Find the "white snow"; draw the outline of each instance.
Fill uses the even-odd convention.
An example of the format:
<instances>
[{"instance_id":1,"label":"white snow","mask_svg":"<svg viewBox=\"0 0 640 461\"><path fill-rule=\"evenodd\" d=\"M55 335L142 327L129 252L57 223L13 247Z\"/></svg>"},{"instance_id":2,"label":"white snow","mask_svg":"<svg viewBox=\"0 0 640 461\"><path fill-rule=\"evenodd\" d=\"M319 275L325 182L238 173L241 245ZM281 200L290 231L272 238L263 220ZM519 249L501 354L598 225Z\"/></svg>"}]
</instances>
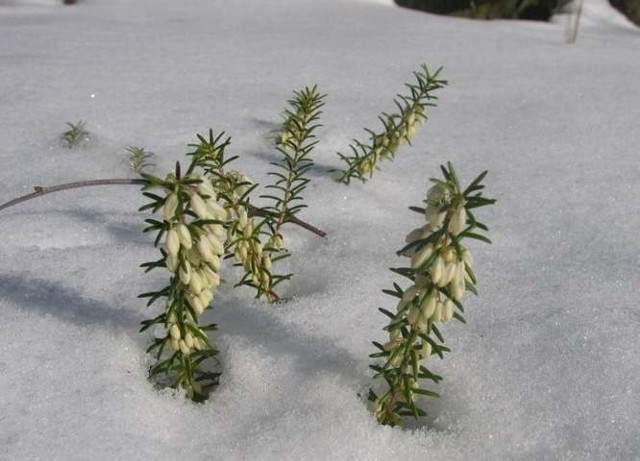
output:
<instances>
[{"instance_id":1,"label":"white snow","mask_svg":"<svg viewBox=\"0 0 640 461\"><path fill-rule=\"evenodd\" d=\"M0 2L0 198L2 202L31 191L31 187L85 179L129 176L125 146L140 145L154 151L159 175L181 159L196 132L225 131L233 137L231 153L241 155L235 166L263 185L274 153L268 139L292 90L315 83L328 95L303 219L329 232L327 240L293 227L286 237L293 254L282 266L296 275L282 290L291 301L274 307L252 299L251 291L224 288L206 319L219 324L215 337L224 367L221 384L206 404L192 404L172 392L155 390L146 379L148 336L137 334L138 322L150 315L136 295L163 284L162 274L144 275L138 265L157 256L136 209L143 203L135 187L98 187L56 193L0 212L0 313L0 460L432 460L628 460L640 458L640 320L636 288L640 286L637 199L640 194L640 85L640 30L610 19L618 14L594 0L586 0L585 16L594 20L580 31L576 45L564 44L564 23L486 22L441 17L359 1L239 0L234 2L147 0L87 0L76 6L44 7L44 2ZM468 301L468 325L452 324L444 330L452 354L431 365L445 377L440 399L425 402L430 417L401 430L378 426L364 397L370 383L370 341L382 339L385 319L376 309L395 305L381 290L396 280L387 268L403 263L394 253L421 218L406 207L421 204L429 179L450 159L466 181L488 168L487 190L499 203L483 211L494 245L474 245L481 296ZM340 166L335 152L363 134L362 127L378 128L376 114L393 109L391 99L422 61L434 69L442 64L449 84L416 141L365 185L342 186L332 181L325 168ZM94 140L84 149L68 150L58 141L66 122L85 120Z\"/></svg>"}]
</instances>

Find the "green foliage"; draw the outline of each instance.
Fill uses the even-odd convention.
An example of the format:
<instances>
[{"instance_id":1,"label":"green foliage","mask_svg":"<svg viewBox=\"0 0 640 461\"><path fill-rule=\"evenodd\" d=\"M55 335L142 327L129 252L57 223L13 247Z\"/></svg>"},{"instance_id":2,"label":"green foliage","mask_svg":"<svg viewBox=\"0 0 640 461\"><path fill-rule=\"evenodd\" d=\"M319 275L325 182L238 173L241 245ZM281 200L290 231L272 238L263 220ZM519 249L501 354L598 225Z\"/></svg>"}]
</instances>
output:
<instances>
[{"instance_id":1,"label":"green foliage","mask_svg":"<svg viewBox=\"0 0 640 461\"><path fill-rule=\"evenodd\" d=\"M151 200L141 210L162 211L163 219L147 219L146 232L156 232L154 245L160 249L161 258L141 265L148 271L162 267L170 272L169 284L160 290L142 294L142 298L149 298L148 305L164 300L165 310L159 315L143 322L142 330L164 328L164 333L154 340L148 351L155 351L157 363L149 369L150 378L158 382L185 389L189 398L198 401L206 399L212 388L217 384L220 373L206 365L218 352L206 333L215 329L215 325L199 325L199 316L212 305L215 290L222 281L219 275L223 259L231 259L245 271L235 286L247 286L256 290L256 297L278 302L280 298L274 290L277 285L291 276L272 273L272 253L285 248L280 228L302 209L301 194L309 180L305 175L313 164L308 155L316 144L314 133L324 99L315 86L295 92L287 110L277 148L282 155L282 163L273 163L279 170L270 174L277 178L276 183L267 187L283 194L268 196L275 204L258 212L262 219L255 219L255 209L250 202L251 194L258 186L240 172L228 168L237 157L227 157L226 152L231 140L222 133L215 137L211 129L207 136L197 135L198 142L191 145L190 162L183 175L179 162L174 172L163 179L144 172L152 164L148 161L150 154L142 148L129 147L132 170L140 172L144 182L143 195ZM285 256L275 256L274 261Z\"/></svg>"},{"instance_id":2,"label":"green foliage","mask_svg":"<svg viewBox=\"0 0 640 461\"><path fill-rule=\"evenodd\" d=\"M288 101L289 106L284 113L285 118L275 147L282 156L279 162L270 163L277 169L268 173L275 178L275 183L267 186L273 193L261 196L272 201L274 205L264 208L268 212L266 221L272 240L272 246L278 248L282 246L281 227L307 205L302 203L302 193L310 181L307 174L314 164L310 156L311 152L318 142L314 133L321 125L317 123L321 114L320 110L324 103L325 96L318 93L316 85L311 88L307 87L299 91L294 91L294 98Z\"/></svg>"},{"instance_id":3,"label":"green foliage","mask_svg":"<svg viewBox=\"0 0 640 461\"><path fill-rule=\"evenodd\" d=\"M416 82L412 84L406 83L405 86L410 90L408 95L399 95L393 101L399 112L395 113L383 113L378 117L385 129L377 133L368 129L364 129L369 135L369 145L354 139L354 144L350 145L351 154L338 153L341 160L348 165L344 170L337 170L339 174L338 181L348 185L352 179L357 179L363 182L372 177L374 171L378 169L378 163L383 160L393 160L400 146L405 143L410 143L420 125L428 119L427 107L434 106L437 99L432 93L446 85L446 81L439 79L442 68L437 69L435 73L430 72L426 65L422 65L421 69L414 73Z\"/></svg>"},{"instance_id":4,"label":"green foliage","mask_svg":"<svg viewBox=\"0 0 640 461\"><path fill-rule=\"evenodd\" d=\"M276 249L267 231L267 219L259 221L252 216L251 194L258 186L241 172L228 169L228 165L238 157L225 158L225 150L230 142L229 138L223 139L224 133L216 136L210 130L208 138L198 135L199 143L191 146L196 149L190 153L211 181L225 207L234 219L229 225L226 258L234 258L236 265L244 268L244 276L235 286L247 286L255 289L257 298L264 296L271 302L278 301L281 297L273 290L277 285L291 276L272 274L272 264L271 253ZM270 239L265 243L261 242L264 235Z\"/></svg>"},{"instance_id":5,"label":"green foliage","mask_svg":"<svg viewBox=\"0 0 640 461\"><path fill-rule=\"evenodd\" d=\"M391 320L385 328L389 335L389 341L384 344L373 343L378 351L369 356L376 359L383 359L383 363L374 363L371 367L376 373L374 377L384 381L386 389L380 396L370 389L370 400L374 402L376 417L379 423L393 426L400 423L403 416L421 417L427 413L416 403L419 396L438 397L437 393L421 386L420 380L428 380L437 383L443 378L428 369L422 363L433 355L443 358L445 353L450 351L444 344L444 339L439 326L449 322L454 318L465 323L462 300L466 291L476 294L476 279L473 269L473 261L470 251L461 244L466 238L491 243L481 232L489 230L486 226L477 220L472 211L480 207L493 204L495 200L482 197L484 172L466 188L462 189L453 166L449 163L447 167L441 167L445 180L431 179L434 185L428 192L424 208L414 207L410 208L426 217L427 224L411 232L407 237L407 245L397 253L412 258L409 266L390 270L411 280L411 285L405 290L395 283L392 290L382 290L387 294L400 300L395 314L385 309L379 310Z\"/></svg>"},{"instance_id":6,"label":"green foliage","mask_svg":"<svg viewBox=\"0 0 640 461\"><path fill-rule=\"evenodd\" d=\"M62 139L65 145L70 149L78 148L84 143L86 143L90 138L89 132L85 130L85 122L82 120L74 124L66 121L66 125L70 128L62 134Z\"/></svg>"},{"instance_id":7,"label":"green foliage","mask_svg":"<svg viewBox=\"0 0 640 461\"><path fill-rule=\"evenodd\" d=\"M142 173L145 169L153 167L155 165L149 160L155 155L151 152L148 152L144 147L130 146L125 149L129 152L129 162L131 170L135 173L138 174Z\"/></svg>"},{"instance_id":8,"label":"green foliage","mask_svg":"<svg viewBox=\"0 0 640 461\"><path fill-rule=\"evenodd\" d=\"M143 195L151 201L140 210L162 211L163 219L146 219L148 225L144 232L156 232L154 246L160 247L161 259L142 264L146 272L156 269L167 269L171 274L168 284L159 290L141 294L141 298L148 298L147 307L159 302L164 302L164 311L159 315L142 323L141 332L155 326L164 326L164 333L155 339L147 351L156 351L157 363L149 369L149 377L159 382L166 381L173 387L183 388L189 398L198 401L206 398L210 390L217 382L219 373L205 368L203 363L216 355L218 351L208 337L207 332L215 329L215 325L199 325L199 317L208 308L213 298L213 291L221 282L219 274L220 259L224 252L222 241L227 220L227 213L216 201L215 192L206 179L193 171L197 163L194 158L186 175L182 175L179 163L174 173L163 179L144 173ZM165 246L159 246L165 236ZM159 189L159 193L149 191Z\"/></svg>"}]
</instances>

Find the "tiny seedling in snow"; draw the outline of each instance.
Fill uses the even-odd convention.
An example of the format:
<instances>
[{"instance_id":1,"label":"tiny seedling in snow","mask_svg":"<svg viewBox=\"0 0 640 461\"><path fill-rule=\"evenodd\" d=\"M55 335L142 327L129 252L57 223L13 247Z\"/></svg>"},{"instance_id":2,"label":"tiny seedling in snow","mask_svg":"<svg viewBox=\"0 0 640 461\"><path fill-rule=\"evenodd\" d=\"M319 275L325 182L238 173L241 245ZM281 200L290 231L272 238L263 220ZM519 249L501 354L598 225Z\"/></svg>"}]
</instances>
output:
<instances>
[{"instance_id":1,"label":"tiny seedling in snow","mask_svg":"<svg viewBox=\"0 0 640 461\"><path fill-rule=\"evenodd\" d=\"M82 120L74 124L69 122L66 123L69 129L62 134L63 141L68 148L72 149L80 147L90 139L90 134L85 128L85 122Z\"/></svg>"},{"instance_id":2,"label":"tiny seedling in snow","mask_svg":"<svg viewBox=\"0 0 640 461\"><path fill-rule=\"evenodd\" d=\"M154 155L153 153L148 151L143 147L130 146L126 149L129 153L129 162L131 170L135 173L138 174L142 173L145 169L153 167L155 165L150 160Z\"/></svg>"}]
</instances>

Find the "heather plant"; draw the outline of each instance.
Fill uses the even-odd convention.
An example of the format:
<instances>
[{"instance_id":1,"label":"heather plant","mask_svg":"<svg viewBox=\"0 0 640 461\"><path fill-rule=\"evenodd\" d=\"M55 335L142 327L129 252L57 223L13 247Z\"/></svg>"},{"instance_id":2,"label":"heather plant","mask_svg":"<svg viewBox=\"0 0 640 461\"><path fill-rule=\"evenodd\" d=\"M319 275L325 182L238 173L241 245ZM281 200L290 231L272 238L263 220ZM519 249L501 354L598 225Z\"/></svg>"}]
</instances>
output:
<instances>
[{"instance_id":1,"label":"heather plant","mask_svg":"<svg viewBox=\"0 0 640 461\"><path fill-rule=\"evenodd\" d=\"M149 375L154 380L184 389L189 398L196 401L205 399L221 374L206 363L219 352L206 333L216 329L215 325L199 325L200 316L212 305L215 290L221 283L220 273L223 259L233 259L235 264L243 269L243 276L234 286L248 286L254 289L258 298L263 297L272 302L280 299L274 288L291 276L273 273L272 254L284 248L281 230L304 206L300 194L310 180L304 175L313 164L309 155L316 143L313 133L317 129L323 97L315 86L295 93L286 114L277 148L282 155L282 162L273 164L279 171L269 173L277 178L275 184L267 186L281 194L268 196L275 204L257 211L250 203L252 193L258 186L242 173L228 167L237 157L227 157L226 152L231 140L222 133L214 137L212 129L207 136L197 135L198 143L192 144L190 164L183 175L179 162L173 172L163 179L143 172L143 195L151 201L140 209L162 214L162 219L148 218L146 232L156 232L154 245L160 249L161 259L143 264L147 271L161 268L169 271L169 284L160 290L141 294L142 298L149 298L148 307L161 300L165 310L159 315L142 323L141 332L153 327L162 331L154 340L147 352L155 351L157 363L150 368ZM144 159L143 150L130 148L131 153Z\"/></svg>"},{"instance_id":2,"label":"heather plant","mask_svg":"<svg viewBox=\"0 0 640 461\"><path fill-rule=\"evenodd\" d=\"M426 65L422 65L420 70L414 73L416 83L404 83L409 90L409 94L399 95L393 101L398 110L397 113L382 113L378 118L381 122L384 129L378 132L368 129L364 129L369 135L369 143L364 143L356 139L349 147L352 153L348 154L337 153L341 160L346 164L346 168L339 170L335 170L338 174L338 181L348 185L353 178L363 182L372 177L374 172L379 169L378 164L384 160L393 160L400 147L404 144L410 144L416 133L419 126L428 120L427 108L435 106L436 97L433 92L445 86L447 82L438 78L443 68L438 68L434 73L430 72Z\"/></svg>"},{"instance_id":3,"label":"heather plant","mask_svg":"<svg viewBox=\"0 0 640 461\"><path fill-rule=\"evenodd\" d=\"M68 122L66 124L68 128L62 135L62 140L66 147L70 149L78 148L89 140L90 136L89 132L85 128L85 122L81 120L75 124Z\"/></svg>"},{"instance_id":4,"label":"heather plant","mask_svg":"<svg viewBox=\"0 0 640 461\"><path fill-rule=\"evenodd\" d=\"M431 179L434 184L428 191L424 207L410 207L424 217L426 224L410 232L406 238L407 244L398 253L411 259L408 266L390 270L410 280L410 285L404 289L395 283L392 290L382 290L387 294L398 299L396 313L379 308L390 320L385 329L389 336L387 343L372 342L378 351L369 357L383 360L370 366L375 372L374 378L384 381L382 393L370 390L369 398L374 404L375 416L379 423L392 426L400 423L403 416L421 417L426 414L418 404L418 396L438 397L437 393L422 386L424 380L438 383L442 378L422 364L434 355L442 359L449 350L445 345L440 328L455 318L464 323L464 308L462 302L467 291L477 295L472 253L465 245L467 240L491 241L482 233L489 229L475 218L474 209L495 203L493 199L482 197L484 171L463 190L453 166L449 164L441 167L444 179Z\"/></svg>"},{"instance_id":5,"label":"heather plant","mask_svg":"<svg viewBox=\"0 0 640 461\"><path fill-rule=\"evenodd\" d=\"M34 192L0 205L0 210L48 193L77 187L134 184L142 186L142 194L150 201L139 209L155 214L147 219L145 231L155 234L154 245L160 253L158 259L142 264L146 271L158 270L166 273L167 281L162 288L139 295L160 313L142 322L141 331L152 331L153 339L147 351L155 354L156 361L149 371L150 378L159 384L184 389L188 398L197 401L206 399L220 377L220 362L215 358L219 351L210 335L217 325L202 323L202 317L214 304L226 261L230 261L241 272L233 287L247 286L254 291L256 297L272 302L282 300L275 288L293 275L275 273L274 263L288 255L283 234L284 225L295 223L323 237L325 233L296 217L305 206L302 194L310 181L309 172L314 165L310 155L317 144L316 134L325 97L314 85L295 92L286 109L276 144L279 157L268 174L275 180L261 197L269 203L260 209L250 202L259 185L230 166L237 157L226 155L231 139L224 134L197 135L197 142L191 145L185 170L178 161L174 170L163 178L149 173L151 153L140 147L128 147L131 170L141 175L136 179L102 179L35 188ZM397 425L405 415L420 416L425 413L417 404L417 395L436 396L435 392L421 386L420 380L440 381L440 377L421 364L434 354L442 357L448 351L439 327L455 318L464 322L462 300L467 290L476 294L472 255L462 242L470 239L489 241L481 232L488 229L474 217L473 210L494 202L482 196L484 172L463 191L452 165L442 167L444 180L433 179L434 185L427 194L425 208L411 207L424 216L428 223L408 234L406 245L399 253L410 258L410 266L391 270L411 280L411 285L404 290L397 284L385 293L400 299L396 314L380 308L391 320L385 328L390 337L386 344L374 343L378 351L370 356L384 361L370 366L387 386L382 392L369 391L378 421L383 424ZM399 113L380 115L384 130L377 132L368 129L370 144L355 141L351 155L338 154L347 167L339 172L339 181L349 185L353 178L364 182L373 175L380 161L393 159L402 144L410 143L420 125L427 120L427 108L435 105L433 92L447 83L439 78L441 68L432 74L425 65L415 74L416 82L407 86L410 93L393 100ZM83 122L72 124L63 137L71 148L88 139Z\"/></svg>"},{"instance_id":6,"label":"heather plant","mask_svg":"<svg viewBox=\"0 0 640 461\"><path fill-rule=\"evenodd\" d=\"M150 161L154 154L148 151L144 147L132 146L125 148L129 154L129 165L133 173L138 174L142 173L145 170L153 167L154 163Z\"/></svg>"},{"instance_id":7,"label":"heather plant","mask_svg":"<svg viewBox=\"0 0 640 461\"><path fill-rule=\"evenodd\" d=\"M318 142L315 136L315 132L320 126L318 122L326 95L319 94L316 86L293 92L295 97L287 102L289 106L284 113L284 120L276 142L276 149L281 155L279 161L270 163L276 169L268 173L275 178L275 183L266 186L271 192L261 197L271 200L272 205L265 208L268 213L266 217L266 223L270 237L268 247L277 252L283 248L283 237L281 230L286 222L307 206L303 202L302 193L310 181L308 173L314 164L310 154Z\"/></svg>"},{"instance_id":8,"label":"heather plant","mask_svg":"<svg viewBox=\"0 0 640 461\"><path fill-rule=\"evenodd\" d=\"M158 363L150 368L150 377L154 378L163 375L171 381L171 386L184 388L188 397L194 400L200 400L206 397L208 389L217 383L219 373L205 370L198 365L218 352L206 332L215 329L215 325L200 325L199 318L213 301L214 291L220 284L219 270L224 250L224 239L228 213L220 204L211 183L195 171L197 161L193 161L184 176L178 163L175 172L164 179L144 174L143 194L151 201L140 210L162 211L162 220L147 219L148 226L144 232L154 231L156 235L154 246L158 247L163 240L165 245L160 248L161 259L141 265L148 271L155 269L166 269L170 272L169 282L163 289L141 294L141 298L149 298L148 306L163 300L165 309L161 314L142 323L141 332L155 325L164 326L164 334L154 340L147 352L157 350ZM159 195L149 191L159 189Z\"/></svg>"}]
</instances>

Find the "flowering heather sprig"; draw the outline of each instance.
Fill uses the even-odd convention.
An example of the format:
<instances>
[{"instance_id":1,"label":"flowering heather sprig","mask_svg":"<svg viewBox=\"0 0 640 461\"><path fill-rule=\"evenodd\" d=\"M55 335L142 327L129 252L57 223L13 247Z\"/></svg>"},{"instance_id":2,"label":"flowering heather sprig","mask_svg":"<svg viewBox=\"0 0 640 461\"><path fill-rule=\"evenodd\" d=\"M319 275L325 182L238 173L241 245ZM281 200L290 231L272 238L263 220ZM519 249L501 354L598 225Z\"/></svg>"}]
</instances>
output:
<instances>
[{"instance_id":1,"label":"flowering heather sprig","mask_svg":"<svg viewBox=\"0 0 640 461\"><path fill-rule=\"evenodd\" d=\"M411 232L406 239L407 245L398 253L411 258L410 267L391 269L413 282L405 291L394 283L394 290L382 290L387 294L399 298L396 314L381 308L380 311L392 319L385 329L389 334L389 341L384 344L373 343L379 351L369 357L384 359L384 363L370 366L376 373L375 378L383 379L389 389L379 396L370 389L370 399L374 402L376 419L382 424L395 425L400 423L402 416L424 417L425 413L416 403L418 395L437 397L438 393L422 388L418 380L425 379L438 383L442 378L421 364L434 353L442 359L445 352L449 352L438 326L450 322L454 317L464 323L462 299L467 290L477 295L472 254L461 242L466 238L479 240L490 243L489 239L475 230L488 231L487 227L476 220L471 210L483 206L493 204L495 200L482 197L482 181L486 175L486 170L463 191L453 167L449 162L447 167L441 166L445 181L432 179L435 184L427 193L426 208L410 208L424 215L426 224Z\"/></svg>"},{"instance_id":2,"label":"flowering heather sprig","mask_svg":"<svg viewBox=\"0 0 640 461\"><path fill-rule=\"evenodd\" d=\"M140 209L150 209L155 212L162 211L163 220L147 219L148 227L144 230L157 232L155 245L159 247L164 238L164 244L160 249L162 256L160 260L143 264L147 271L157 268L166 268L171 274L168 286L161 290L140 295L149 299L148 305L165 298L165 311L153 319L142 322L141 332L155 325L164 326L165 333L155 339L147 352L157 349L158 363L150 368L150 377L167 376L171 381L171 386L185 389L189 398L199 400L205 399L210 388L217 383L219 374L203 370L200 366L202 362L218 352L205 332L215 329L215 325L199 326L198 317L209 307L214 297L213 291L220 285L219 268L224 251L225 227L228 213L217 201L217 194L208 180L192 172L182 177L178 163L175 173L163 180L150 175L142 175L147 183L143 188L144 194L152 201ZM158 187L161 191L161 196L147 191Z\"/></svg>"},{"instance_id":3,"label":"flowering heather sprig","mask_svg":"<svg viewBox=\"0 0 640 461\"><path fill-rule=\"evenodd\" d=\"M436 105L434 101L438 98L432 95L433 91L443 88L447 82L438 78L443 68L437 69L434 73L430 73L426 65L422 65L420 70L414 73L416 80L414 84L404 83L410 91L410 95L398 95L394 102L400 113L383 113L378 117L384 127L384 131L377 133L368 129L364 129L370 136L369 145L354 139L354 144L350 145L351 155L338 153L339 158L348 164L345 170L336 170L339 174L338 181L348 185L352 179L357 179L363 182L372 177L374 171L378 169L378 163L382 160L392 160L402 144L411 142L415 135L419 126L428 119L427 107Z\"/></svg>"},{"instance_id":4,"label":"flowering heather sprig","mask_svg":"<svg viewBox=\"0 0 640 461\"><path fill-rule=\"evenodd\" d=\"M264 296L271 302L281 299L274 290L275 286L283 280L290 278L290 275L277 275L272 273L271 253L282 244L282 239L270 239L267 245L263 245L261 238L266 221L257 222L250 214L250 195L257 185L252 183L246 176L239 172L226 170L226 166L237 157L225 158L225 149L229 144L229 138L223 140L224 132L215 138L210 130L208 139L198 134L199 143L194 145L195 149L191 154L196 165L204 169L207 175L212 178L212 183L229 214L228 235L225 251L226 257L233 257L238 265L243 267L245 273L236 286L245 285L256 288L256 297Z\"/></svg>"},{"instance_id":5,"label":"flowering heather sprig","mask_svg":"<svg viewBox=\"0 0 640 461\"><path fill-rule=\"evenodd\" d=\"M261 196L273 200L274 205L265 209L271 213L266 219L271 240L270 248L279 249L282 245L282 239L281 228L285 222L307 205L301 204L302 198L301 193L306 187L310 180L306 175L314 164L309 155L317 143L314 133L321 125L317 124L326 95L319 94L315 85L311 88L306 87L299 91L294 91L294 98L288 101L290 107L284 111L285 118L277 142L276 149L282 154L281 161L271 163L277 170L268 174L277 178L275 183L266 187L275 191L271 194Z\"/></svg>"}]
</instances>

